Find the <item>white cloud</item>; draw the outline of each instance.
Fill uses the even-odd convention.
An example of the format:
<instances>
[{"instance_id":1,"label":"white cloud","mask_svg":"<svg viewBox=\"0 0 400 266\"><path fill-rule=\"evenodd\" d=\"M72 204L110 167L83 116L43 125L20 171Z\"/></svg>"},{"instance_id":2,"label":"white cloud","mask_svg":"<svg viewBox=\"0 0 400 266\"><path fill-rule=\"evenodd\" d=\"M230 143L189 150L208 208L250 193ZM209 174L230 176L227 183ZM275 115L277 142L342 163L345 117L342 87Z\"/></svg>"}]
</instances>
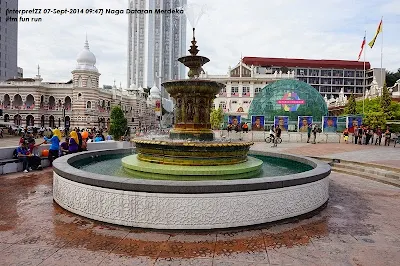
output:
<instances>
[{"instance_id":1,"label":"white cloud","mask_svg":"<svg viewBox=\"0 0 400 266\"><path fill-rule=\"evenodd\" d=\"M197 25L196 34L201 55L209 57L211 61L204 67L208 72L215 74L226 73L228 66L238 63L241 54L245 56L356 60L365 29L367 32L367 43L373 36L381 16L384 16L384 37L383 66L390 70L395 70L400 67L400 55L398 51L400 40L398 33L398 11L398 1L348 1L341 0L319 1L314 0L308 1L293 0L279 1L247 0L239 1L217 0L201 0L207 7L207 14L202 17ZM66 81L71 78L70 72L74 69L76 56L82 49L87 31L91 51L97 56L97 66L102 75L100 79L100 84L112 84L113 80L126 84L127 45L127 15L94 15L79 14L75 15L41 15L43 21L36 23L19 23L19 66L23 67L25 76L35 76L37 63L41 65L41 73L45 80ZM52 1L44 0L19 0L19 9L40 8L99 8L126 9L128 0L88 0L84 1L72 0L66 1L56 0ZM379 38L373 49L367 48L366 59L375 67L380 67L381 42ZM187 48L189 48L192 31L188 30Z\"/></svg>"}]
</instances>

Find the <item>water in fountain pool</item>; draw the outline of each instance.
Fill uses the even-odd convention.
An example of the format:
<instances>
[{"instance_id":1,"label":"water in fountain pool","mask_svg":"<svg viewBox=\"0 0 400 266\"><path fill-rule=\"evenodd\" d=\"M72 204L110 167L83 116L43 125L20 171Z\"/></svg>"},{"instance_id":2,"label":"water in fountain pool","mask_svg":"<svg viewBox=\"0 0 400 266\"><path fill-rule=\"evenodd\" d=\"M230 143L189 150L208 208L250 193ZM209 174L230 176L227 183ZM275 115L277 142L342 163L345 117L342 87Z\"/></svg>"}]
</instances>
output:
<instances>
[{"instance_id":1,"label":"water in fountain pool","mask_svg":"<svg viewBox=\"0 0 400 266\"><path fill-rule=\"evenodd\" d=\"M128 154L120 154L118 155L106 155L85 159L72 163L72 166L84 171L105 175L122 177L139 178L139 177L132 176L124 171L120 160ZM259 175L254 178L288 175L304 172L312 169L311 166L291 160L266 156L250 155L263 161L262 170ZM171 180L182 180L183 177L171 176ZM207 181L214 178L207 177ZM224 178L217 177L213 179L222 179ZM234 177L226 179L235 179ZM158 179L155 175L154 179ZM229 165L225 166L229 168Z\"/></svg>"}]
</instances>

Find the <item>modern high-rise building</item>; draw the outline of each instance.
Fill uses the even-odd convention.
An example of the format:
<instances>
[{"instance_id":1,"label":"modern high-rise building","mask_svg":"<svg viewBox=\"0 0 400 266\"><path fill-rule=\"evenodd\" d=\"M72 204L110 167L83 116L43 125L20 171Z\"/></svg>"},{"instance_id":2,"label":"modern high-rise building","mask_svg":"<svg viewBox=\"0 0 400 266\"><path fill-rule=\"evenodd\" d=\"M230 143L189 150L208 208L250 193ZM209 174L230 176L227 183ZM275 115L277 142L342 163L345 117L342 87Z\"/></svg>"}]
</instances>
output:
<instances>
[{"instance_id":1,"label":"modern high-rise building","mask_svg":"<svg viewBox=\"0 0 400 266\"><path fill-rule=\"evenodd\" d=\"M182 12L172 13L171 10L183 10L182 7L186 4L187 0L129 0L129 8L131 11L129 15L128 48L127 86L134 84L138 87L152 87L155 83L160 89L160 83L167 80L184 78L185 67L176 60L186 54L186 15ZM150 10L152 14L144 14L136 11L142 11L144 10Z\"/></svg>"},{"instance_id":2,"label":"modern high-rise building","mask_svg":"<svg viewBox=\"0 0 400 266\"><path fill-rule=\"evenodd\" d=\"M0 81L6 80L10 78L18 77L17 58L18 34L18 14L14 13L6 14L6 9L17 10L18 8L18 0L0 0Z\"/></svg>"}]
</instances>

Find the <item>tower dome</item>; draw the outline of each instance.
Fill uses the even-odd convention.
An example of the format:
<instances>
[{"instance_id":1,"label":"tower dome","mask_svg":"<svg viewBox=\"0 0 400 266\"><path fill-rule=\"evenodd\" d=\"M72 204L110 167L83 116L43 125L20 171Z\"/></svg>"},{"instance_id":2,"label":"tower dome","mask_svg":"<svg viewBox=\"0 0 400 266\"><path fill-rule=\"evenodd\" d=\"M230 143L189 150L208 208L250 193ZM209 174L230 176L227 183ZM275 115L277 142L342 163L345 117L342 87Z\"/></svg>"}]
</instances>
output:
<instances>
[{"instance_id":1,"label":"tower dome","mask_svg":"<svg viewBox=\"0 0 400 266\"><path fill-rule=\"evenodd\" d=\"M152 88L150 90L150 94L153 98L158 96L158 99L161 95L161 93L159 88L154 84Z\"/></svg>"},{"instance_id":2,"label":"tower dome","mask_svg":"<svg viewBox=\"0 0 400 266\"><path fill-rule=\"evenodd\" d=\"M77 57L77 65L76 69L79 70L81 70L98 71L96 67L95 66L96 62L96 58L94 54L89 50L89 47L88 40L86 39L83 51L80 52Z\"/></svg>"}]
</instances>

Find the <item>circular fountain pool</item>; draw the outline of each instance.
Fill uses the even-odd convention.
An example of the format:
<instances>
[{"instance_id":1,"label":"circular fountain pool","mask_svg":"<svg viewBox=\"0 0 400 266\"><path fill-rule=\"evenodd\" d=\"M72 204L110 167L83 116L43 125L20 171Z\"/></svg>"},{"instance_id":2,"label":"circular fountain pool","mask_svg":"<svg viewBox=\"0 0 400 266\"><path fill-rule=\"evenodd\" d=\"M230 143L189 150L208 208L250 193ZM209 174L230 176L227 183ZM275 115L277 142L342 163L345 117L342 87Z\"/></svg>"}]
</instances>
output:
<instances>
[{"instance_id":1,"label":"circular fountain pool","mask_svg":"<svg viewBox=\"0 0 400 266\"><path fill-rule=\"evenodd\" d=\"M168 166L171 170L164 175L159 174L155 175L149 174L146 175L138 171L133 173L122 166L123 159L131 159L131 157L137 155L115 154L110 155L104 155L87 158L75 162L70 165L84 171L99 174L131 178L163 180L191 181L198 180L226 180L233 179L254 178L280 176L295 174L311 170L313 167L307 164L287 159L261 155L255 155L249 156L248 164L251 165L261 159L262 163L261 171L257 171L256 176L240 175L240 169L238 169L237 165L225 166L221 166L231 173L226 175L218 175L218 173L208 172L201 176L190 175L192 169L193 171L197 167L189 166L181 166L177 167L173 166ZM181 172L188 171L189 175L174 175L171 171L178 171L181 170ZM157 166L164 166L160 164L153 165L155 174L157 172ZM205 171L210 168L208 167ZM258 159L257 161L253 159Z\"/></svg>"},{"instance_id":2,"label":"circular fountain pool","mask_svg":"<svg viewBox=\"0 0 400 266\"><path fill-rule=\"evenodd\" d=\"M74 213L100 221L129 226L162 229L201 229L224 228L251 225L275 221L296 216L310 212L322 206L328 199L330 165L308 158L297 156L264 152L250 152L249 155L263 161L262 171L257 177L227 180L212 180L205 178L201 180L155 180L140 178L132 178L121 169L121 158L136 153L131 149L121 149L119 150L101 150L64 156L54 161L53 166L54 173L53 190L54 200L62 207Z\"/></svg>"}]
</instances>

